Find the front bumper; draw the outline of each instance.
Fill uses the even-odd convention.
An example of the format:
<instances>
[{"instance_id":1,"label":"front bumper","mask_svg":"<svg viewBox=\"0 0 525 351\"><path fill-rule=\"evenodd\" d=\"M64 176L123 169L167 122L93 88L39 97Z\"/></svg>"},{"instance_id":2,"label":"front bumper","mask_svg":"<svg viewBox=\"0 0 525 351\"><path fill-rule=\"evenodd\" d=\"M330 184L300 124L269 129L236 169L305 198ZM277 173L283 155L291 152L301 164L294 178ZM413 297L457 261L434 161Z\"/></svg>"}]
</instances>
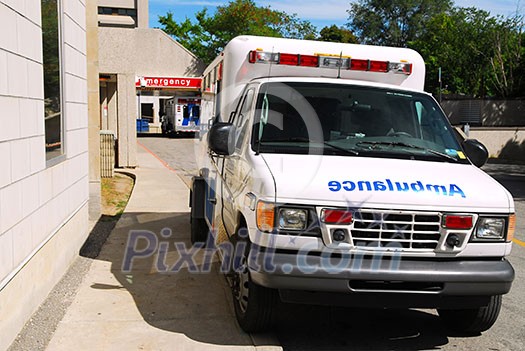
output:
<instances>
[{"instance_id":1,"label":"front bumper","mask_svg":"<svg viewBox=\"0 0 525 351\"><path fill-rule=\"evenodd\" d=\"M178 132L198 132L200 131L200 127L199 124L191 123L190 123L186 125L176 125L175 127L175 131Z\"/></svg>"},{"instance_id":2,"label":"front bumper","mask_svg":"<svg viewBox=\"0 0 525 351\"><path fill-rule=\"evenodd\" d=\"M348 255L333 257L326 255L300 255L296 253L260 252L251 256L249 267L252 280L259 285L288 292L299 291L351 295L355 297L360 295L377 296L390 296L397 295L396 300L404 300L402 296L413 299L415 307L421 307L415 298L419 296L430 302L422 304L430 308L434 305L433 301L448 297L479 297L505 294L510 290L515 271L506 259L495 259L430 260L410 258L375 256L355 256Z\"/></svg>"}]
</instances>

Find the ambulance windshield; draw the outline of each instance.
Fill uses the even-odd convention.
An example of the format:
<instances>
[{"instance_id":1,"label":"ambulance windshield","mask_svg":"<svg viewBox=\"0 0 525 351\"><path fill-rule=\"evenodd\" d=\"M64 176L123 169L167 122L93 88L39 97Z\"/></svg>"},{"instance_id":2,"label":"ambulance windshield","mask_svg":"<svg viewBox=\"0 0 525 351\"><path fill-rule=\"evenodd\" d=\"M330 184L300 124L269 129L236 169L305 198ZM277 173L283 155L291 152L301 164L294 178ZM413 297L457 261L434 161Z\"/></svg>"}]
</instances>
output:
<instances>
[{"instance_id":1,"label":"ambulance windshield","mask_svg":"<svg viewBox=\"0 0 525 351\"><path fill-rule=\"evenodd\" d=\"M303 82L269 82L260 87L252 133L252 150L263 153L284 153L301 154L314 152L326 154L377 157L424 159L440 161L468 163L450 124L435 101L425 94L395 90L374 88L352 85Z\"/></svg>"}]
</instances>

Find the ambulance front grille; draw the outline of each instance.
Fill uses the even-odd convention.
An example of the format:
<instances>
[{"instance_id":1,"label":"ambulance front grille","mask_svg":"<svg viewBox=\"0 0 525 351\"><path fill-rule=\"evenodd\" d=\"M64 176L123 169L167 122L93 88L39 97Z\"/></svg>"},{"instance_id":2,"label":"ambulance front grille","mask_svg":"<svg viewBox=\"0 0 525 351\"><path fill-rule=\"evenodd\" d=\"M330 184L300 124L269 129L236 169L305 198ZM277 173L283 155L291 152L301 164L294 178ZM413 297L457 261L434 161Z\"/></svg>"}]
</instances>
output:
<instances>
[{"instance_id":1,"label":"ambulance front grille","mask_svg":"<svg viewBox=\"0 0 525 351\"><path fill-rule=\"evenodd\" d=\"M436 249L440 238L440 223L441 219L439 213L410 212L367 210L359 210L354 213L354 221L351 228L351 236L355 246L364 246L370 248L394 248L419 251L430 251Z\"/></svg>"}]
</instances>

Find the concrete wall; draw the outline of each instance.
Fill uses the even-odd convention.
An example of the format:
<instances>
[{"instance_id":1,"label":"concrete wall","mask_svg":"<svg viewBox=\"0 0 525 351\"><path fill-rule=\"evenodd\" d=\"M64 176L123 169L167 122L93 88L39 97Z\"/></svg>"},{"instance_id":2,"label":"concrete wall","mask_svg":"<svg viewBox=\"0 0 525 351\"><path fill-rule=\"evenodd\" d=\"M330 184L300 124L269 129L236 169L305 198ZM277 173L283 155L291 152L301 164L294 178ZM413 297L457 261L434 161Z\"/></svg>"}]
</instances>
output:
<instances>
[{"instance_id":1,"label":"concrete wall","mask_svg":"<svg viewBox=\"0 0 525 351\"><path fill-rule=\"evenodd\" d=\"M117 149L117 166L122 167L136 167L136 123L138 104L135 82L136 76L187 76L191 77L200 76L204 68L203 64L190 52L162 31L158 29L98 27L99 49L99 70L101 74L116 75L117 94L115 101L112 97L112 83L108 82L104 91L108 94L107 104L108 108L107 126L116 125ZM112 108L112 103L116 103L116 109Z\"/></svg>"},{"instance_id":2,"label":"concrete wall","mask_svg":"<svg viewBox=\"0 0 525 351\"><path fill-rule=\"evenodd\" d=\"M492 158L497 158L507 160L511 162L517 161L521 163L525 163L525 128L509 128L499 127L497 128L471 128L469 134L469 138L477 139L485 145L489 151L489 156Z\"/></svg>"},{"instance_id":3,"label":"concrete wall","mask_svg":"<svg viewBox=\"0 0 525 351\"><path fill-rule=\"evenodd\" d=\"M149 28L149 0L137 0L137 16L138 14L137 22L138 22L136 27L145 29Z\"/></svg>"},{"instance_id":4,"label":"concrete wall","mask_svg":"<svg viewBox=\"0 0 525 351\"><path fill-rule=\"evenodd\" d=\"M98 32L97 9L97 0L86 0L86 28L87 40L86 44L87 56L88 96L88 117L89 121L88 125L89 161L89 212L91 221L99 218L101 213L101 188L100 165L100 106L99 83L98 56Z\"/></svg>"},{"instance_id":5,"label":"concrete wall","mask_svg":"<svg viewBox=\"0 0 525 351\"><path fill-rule=\"evenodd\" d=\"M88 232L88 141L86 43L86 12L84 0L74 0L62 1L62 57L63 77L64 158L54 165L46 163L44 125L42 43L40 0L0 0L0 22L4 30L0 31L0 108L2 112L0 137L0 349L6 349L31 315L35 311L75 258Z\"/></svg>"},{"instance_id":6,"label":"concrete wall","mask_svg":"<svg viewBox=\"0 0 525 351\"><path fill-rule=\"evenodd\" d=\"M139 76L201 76L204 66L193 54L161 30L157 29L134 29L99 27L99 68L101 73L127 73Z\"/></svg>"}]
</instances>

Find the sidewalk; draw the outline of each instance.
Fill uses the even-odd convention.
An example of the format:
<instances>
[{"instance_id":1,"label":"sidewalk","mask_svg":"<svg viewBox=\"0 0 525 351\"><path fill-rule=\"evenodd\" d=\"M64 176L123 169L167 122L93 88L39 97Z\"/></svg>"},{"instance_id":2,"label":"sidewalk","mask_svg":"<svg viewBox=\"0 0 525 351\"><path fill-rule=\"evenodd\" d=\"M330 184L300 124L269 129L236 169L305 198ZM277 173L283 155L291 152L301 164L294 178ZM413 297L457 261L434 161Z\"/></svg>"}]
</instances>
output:
<instances>
[{"instance_id":1,"label":"sidewalk","mask_svg":"<svg viewBox=\"0 0 525 351\"><path fill-rule=\"evenodd\" d=\"M75 298L58 327L47 349L51 351L76 350L282 350L277 346L264 346L275 342L260 341L243 332L236 323L231 304L231 295L225 280L217 271L215 262L210 273L197 274L188 272L186 265L176 272L169 272L179 262L180 256L174 245L183 242L190 251L189 226L188 188L175 172L167 167L142 147L138 146L138 168L132 171L136 178L135 187L125 211L104 246L98 258L94 260L77 293ZM127 251L129 259L132 252L126 249L133 248L144 257L135 257L129 273L123 272L122 266ZM144 249L151 249L152 254L145 258ZM166 248L165 255L157 255L159 249ZM131 231L135 231L133 238L127 246Z\"/></svg>"}]
</instances>

